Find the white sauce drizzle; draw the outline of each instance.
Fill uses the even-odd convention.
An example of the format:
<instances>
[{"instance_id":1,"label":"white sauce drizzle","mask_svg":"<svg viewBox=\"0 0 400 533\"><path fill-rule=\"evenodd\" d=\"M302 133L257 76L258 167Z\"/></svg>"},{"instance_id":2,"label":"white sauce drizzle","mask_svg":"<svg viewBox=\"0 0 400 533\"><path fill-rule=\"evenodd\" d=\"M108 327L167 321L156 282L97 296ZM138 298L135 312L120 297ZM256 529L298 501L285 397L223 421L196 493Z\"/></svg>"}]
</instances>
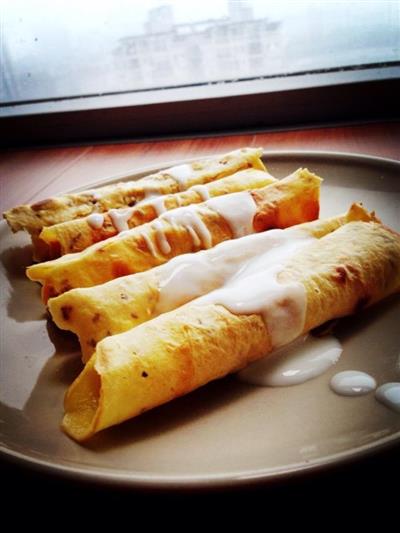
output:
<instances>
[{"instance_id":1,"label":"white sauce drizzle","mask_svg":"<svg viewBox=\"0 0 400 533\"><path fill-rule=\"evenodd\" d=\"M330 386L333 391L339 395L350 396L358 396L367 394L376 388L376 382L374 378L365 372L349 370L347 371L343 371L338 373L333 376L330 382Z\"/></svg>"},{"instance_id":2,"label":"white sauce drizzle","mask_svg":"<svg viewBox=\"0 0 400 533\"><path fill-rule=\"evenodd\" d=\"M152 223L152 227L155 229L156 235L157 240L160 251L165 255L169 254L171 251L171 247L167 239L165 234L163 225L161 221L160 220L156 220Z\"/></svg>"},{"instance_id":3,"label":"white sauce drizzle","mask_svg":"<svg viewBox=\"0 0 400 533\"><path fill-rule=\"evenodd\" d=\"M240 237L254 232L253 224L253 220L257 210L257 205L249 191L243 191L241 192L233 193L208 200L206 205L221 215L229 224L233 233L234 237Z\"/></svg>"},{"instance_id":4,"label":"white sauce drizzle","mask_svg":"<svg viewBox=\"0 0 400 533\"><path fill-rule=\"evenodd\" d=\"M104 224L104 215L100 213L92 213L92 214L88 216L86 220L87 220L88 225L93 229L100 229Z\"/></svg>"},{"instance_id":5,"label":"white sauce drizzle","mask_svg":"<svg viewBox=\"0 0 400 533\"><path fill-rule=\"evenodd\" d=\"M165 200L166 196L161 192L149 186L143 188L144 198L135 204L135 208L140 206L151 205L156 212L157 216L159 216L167 210L165 206Z\"/></svg>"},{"instance_id":6,"label":"white sauce drizzle","mask_svg":"<svg viewBox=\"0 0 400 533\"><path fill-rule=\"evenodd\" d=\"M203 201L209 200L210 198L209 190L208 189L207 185L199 184L200 185L195 185L191 187L190 187L189 191L193 191L198 193Z\"/></svg>"},{"instance_id":7,"label":"white sauce drizzle","mask_svg":"<svg viewBox=\"0 0 400 533\"><path fill-rule=\"evenodd\" d=\"M193 243L196 247L200 247L201 245L201 240L192 226L187 226L186 228L189 233L190 234L193 241Z\"/></svg>"},{"instance_id":8,"label":"white sauce drizzle","mask_svg":"<svg viewBox=\"0 0 400 533\"><path fill-rule=\"evenodd\" d=\"M400 413L400 382L390 382L379 386L375 393L375 396L377 400L396 412Z\"/></svg>"},{"instance_id":9,"label":"white sauce drizzle","mask_svg":"<svg viewBox=\"0 0 400 533\"><path fill-rule=\"evenodd\" d=\"M239 193L233 193L209 200L205 202L206 206L220 214L230 225L234 237L240 237L254 232L253 224L253 220L257 207L251 195L247 190ZM212 237L210 232L197 211L196 204L178 208L159 215L160 217L175 226L184 226L191 236L196 247L202 243L204 248L212 248Z\"/></svg>"},{"instance_id":10,"label":"white sauce drizzle","mask_svg":"<svg viewBox=\"0 0 400 533\"><path fill-rule=\"evenodd\" d=\"M147 232L143 231L142 230L141 235L144 239L148 248L148 249L153 256L154 257L158 256L157 255L157 251L155 246Z\"/></svg>"},{"instance_id":11,"label":"white sauce drizzle","mask_svg":"<svg viewBox=\"0 0 400 533\"><path fill-rule=\"evenodd\" d=\"M169 211L161 215L160 218L177 227L181 226L185 227L192 237L194 243L196 246L195 234L205 248L212 248L212 236L206 225L202 220L196 210L196 206L186 206Z\"/></svg>"},{"instance_id":12,"label":"white sauce drizzle","mask_svg":"<svg viewBox=\"0 0 400 533\"><path fill-rule=\"evenodd\" d=\"M156 198L163 195L163 193L152 184L143 183L143 190L144 198L140 201L142 202L146 200L148 200Z\"/></svg>"},{"instance_id":13,"label":"white sauce drizzle","mask_svg":"<svg viewBox=\"0 0 400 533\"><path fill-rule=\"evenodd\" d=\"M343 350L339 341L334 336L327 336L319 338L311 336L307 336L298 339L288 345L281 348L268 355L264 358L257 361L238 373L238 378L244 382L256 385L276 387L297 385L319 376L337 362Z\"/></svg>"},{"instance_id":14,"label":"white sauce drizzle","mask_svg":"<svg viewBox=\"0 0 400 533\"><path fill-rule=\"evenodd\" d=\"M188 185L189 178L192 177L193 173L192 165L188 164L184 164L175 166L165 170L164 172L169 175L177 182L179 186L179 190L183 191L187 189Z\"/></svg>"},{"instance_id":15,"label":"white sauce drizzle","mask_svg":"<svg viewBox=\"0 0 400 533\"><path fill-rule=\"evenodd\" d=\"M124 209L111 209L108 213L115 228L119 233L125 231L129 230L128 221L131 217L133 212L132 208L126 208Z\"/></svg>"},{"instance_id":16,"label":"white sauce drizzle","mask_svg":"<svg viewBox=\"0 0 400 533\"><path fill-rule=\"evenodd\" d=\"M167 211L167 209L165 205L165 198L166 197L162 196L160 197L155 199L150 202L149 202L153 207L157 215L158 216Z\"/></svg>"},{"instance_id":17,"label":"white sauce drizzle","mask_svg":"<svg viewBox=\"0 0 400 533\"><path fill-rule=\"evenodd\" d=\"M131 231L133 230L129 229L127 230L125 230L119 233L118 233L116 237L119 238L124 238L124 237L132 234Z\"/></svg>"},{"instance_id":18,"label":"white sauce drizzle","mask_svg":"<svg viewBox=\"0 0 400 533\"><path fill-rule=\"evenodd\" d=\"M303 231L295 228L284 230L278 229L223 242L213 248L192 254L185 254L171 259L168 263L157 269L160 293L156 312L160 313L168 311L233 281L242 272L246 272L261 253L262 260L258 262L260 268L267 267L283 261L294 253L314 240L310 235Z\"/></svg>"},{"instance_id":19,"label":"white sauce drizzle","mask_svg":"<svg viewBox=\"0 0 400 533\"><path fill-rule=\"evenodd\" d=\"M283 264L277 264L260 270L250 275L241 276L237 275L233 281L224 287L200 298L201 303L222 305L234 314L257 314L262 316L270 335L273 349L287 344L296 338L302 333L305 319L306 301L306 294L304 286L298 282L282 283L278 282L278 275L283 269Z\"/></svg>"}]
</instances>

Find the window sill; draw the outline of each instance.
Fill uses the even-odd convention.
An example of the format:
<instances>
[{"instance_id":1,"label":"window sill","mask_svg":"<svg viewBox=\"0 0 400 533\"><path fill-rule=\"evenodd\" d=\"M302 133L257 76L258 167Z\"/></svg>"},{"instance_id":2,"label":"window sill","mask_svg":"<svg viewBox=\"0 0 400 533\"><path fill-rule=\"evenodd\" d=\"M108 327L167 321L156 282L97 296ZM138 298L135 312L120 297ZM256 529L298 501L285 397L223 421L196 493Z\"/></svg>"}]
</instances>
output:
<instances>
[{"instance_id":1,"label":"window sill","mask_svg":"<svg viewBox=\"0 0 400 533\"><path fill-rule=\"evenodd\" d=\"M396 118L397 96L400 92L400 67L396 64L377 68L356 68L270 78L185 87L69 98L12 105L1 105L0 110L0 128L3 132L0 143L4 146L80 142L90 140L110 140L203 132L294 125L335 121L391 119Z\"/></svg>"}]
</instances>

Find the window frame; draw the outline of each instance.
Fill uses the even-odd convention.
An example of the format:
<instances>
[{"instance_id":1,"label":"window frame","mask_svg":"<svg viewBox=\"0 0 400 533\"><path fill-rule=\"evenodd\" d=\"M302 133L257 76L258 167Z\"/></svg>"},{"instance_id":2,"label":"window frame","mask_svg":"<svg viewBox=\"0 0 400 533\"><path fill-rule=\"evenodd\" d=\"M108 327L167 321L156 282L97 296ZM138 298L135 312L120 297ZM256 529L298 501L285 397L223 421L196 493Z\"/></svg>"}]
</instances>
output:
<instances>
[{"instance_id":1,"label":"window frame","mask_svg":"<svg viewBox=\"0 0 400 533\"><path fill-rule=\"evenodd\" d=\"M364 65L297 73L281 76L268 76L261 78L147 90L129 91L99 95L75 96L9 104L0 104L0 145L4 147L91 142L104 142L191 134L220 133L228 131L294 127L330 123L379 120L395 120L399 118L398 96L400 92L400 61L384 64Z\"/></svg>"}]
</instances>

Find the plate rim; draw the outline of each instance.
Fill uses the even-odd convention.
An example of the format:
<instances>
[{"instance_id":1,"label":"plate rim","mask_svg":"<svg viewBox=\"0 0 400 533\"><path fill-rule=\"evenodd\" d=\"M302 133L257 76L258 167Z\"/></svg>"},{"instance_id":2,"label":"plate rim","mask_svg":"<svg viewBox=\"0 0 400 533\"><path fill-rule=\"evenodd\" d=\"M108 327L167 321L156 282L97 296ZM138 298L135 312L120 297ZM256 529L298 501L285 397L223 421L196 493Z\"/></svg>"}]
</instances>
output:
<instances>
[{"instance_id":1,"label":"plate rim","mask_svg":"<svg viewBox=\"0 0 400 533\"><path fill-rule=\"evenodd\" d=\"M106 470L87 469L54 463L42 459L26 456L19 452L0 446L0 458L4 458L21 466L26 466L38 472L56 476L60 476L77 481L93 482L106 486L136 489L164 490L201 489L220 489L236 487L240 488L279 481L312 473L317 473L334 467L338 467L362 459L373 456L383 450L394 448L400 441L400 431L374 442L354 448L350 451L344 451L329 455L323 458L294 463L280 467L270 468L249 473L242 473L191 475L186 476L178 475L145 475L141 473L129 472L125 473Z\"/></svg>"},{"instance_id":2,"label":"plate rim","mask_svg":"<svg viewBox=\"0 0 400 533\"><path fill-rule=\"evenodd\" d=\"M0 444L0 458L45 474L61 476L65 478L117 487L152 489L215 489L231 487L241 487L282 480L324 470L377 454L381 451L395 446L400 443L400 431L375 441L349 450L342 451L319 458L271 468L259 469L245 473L239 471L219 474L169 475L144 474L140 472L123 472L93 467L78 466L56 463L27 455L21 452ZM400 160L351 152L319 150L263 150L263 159L274 158L293 158L300 157L321 158L328 157L335 160L346 160L358 163L382 164L400 171ZM58 193L57 196L103 186L119 181L136 180L144 176L172 166L198 160L210 159L211 155L173 160L157 164L146 166L103 178L87 185ZM7 224L3 219L0 223L0 230L4 230Z\"/></svg>"}]
</instances>

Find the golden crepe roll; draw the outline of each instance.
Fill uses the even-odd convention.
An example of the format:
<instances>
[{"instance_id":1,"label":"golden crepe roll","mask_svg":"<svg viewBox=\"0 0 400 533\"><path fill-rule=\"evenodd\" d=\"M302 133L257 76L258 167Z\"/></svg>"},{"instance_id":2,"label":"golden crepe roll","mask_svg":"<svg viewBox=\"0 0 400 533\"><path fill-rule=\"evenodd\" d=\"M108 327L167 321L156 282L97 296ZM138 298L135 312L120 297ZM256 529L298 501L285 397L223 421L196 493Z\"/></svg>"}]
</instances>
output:
<instances>
[{"instance_id":1,"label":"golden crepe roll","mask_svg":"<svg viewBox=\"0 0 400 533\"><path fill-rule=\"evenodd\" d=\"M55 260L31 266L27 270L27 276L34 281L38 281L43 285L42 294L43 301L76 287L90 287L121 276L144 271L164 263L175 256L212 247L220 242L270 228L283 228L317 218L319 211L319 192L321 179L306 169L299 169L294 174L261 189L230 194L208 200L200 204L179 208L165 213L152 222L143 225L96 244L79 253L65 255Z\"/></svg>"},{"instance_id":2,"label":"golden crepe roll","mask_svg":"<svg viewBox=\"0 0 400 533\"><path fill-rule=\"evenodd\" d=\"M400 236L377 222L356 222L346 224L288 256L285 261L279 260L274 268L261 268L229 285L121 334L105 338L97 345L95 353L81 373L68 390L65 399L65 414L62 425L67 434L78 441L84 441L100 430L119 423L191 391L211 381L236 371L327 321L353 313L400 290Z\"/></svg>"},{"instance_id":3,"label":"golden crepe roll","mask_svg":"<svg viewBox=\"0 0 400 533\"><path fill-rule=\"evenodd\" d=\"M200 203L210 198L236 192L264 187L277 180L265 171L249 168L207 184L194 186L186 191L158 197L152 200L146 201L133 207L99 213L93 214L86 217L64 222L43 228L40 234L39 238L48 249L45 259L52 259L68 253L73 253L81 251L95 243L117 235L119 231L118 225L122 225L126 230L141 225L154 219L165 211L193 204Z\"/></svg>"},{"instance_id":4,"label":"golden crepe roll","mask_svg":"<svg viewBox=\"0 0 400 533\"><path fill-rule=\"evenodd\" d=\"M101 213L110 209L134 205L137 201L142 200L149 195L174 193L188 188L196 184L203 184L226 176L243 169L252 167L261 170L265 170L261 157L263 152L262 148L243 148L225 154L187 164L175 166L135 181L128 181L75 193L68 194L43 200L31 205L20 205L9 210L3 215L13 232L19 231L23 229L31 234L34 247L34 257L40 260L41 256L46 257L48 247L38 238L39 234L43 227L78 218L94 213Z\"/></svg>"},{"instance_id":5,"label":"golden crepe roll","mask_svg":"<svg viewBox=\"0 0 400 533\"><path fill-rule=\"evenodd\" d=\"M163 312L169 311L217 288L237 272L246 261L275 245L276 239L291 239L301 235L319 238L335 230L340 226L356 220L377 220L374 215L369 213L359 205L353 204L346 214L329 219L309 222L283 230L270 231L219 244L215 248L177 257L165 264L142 273L135 274L113 280L94 287L73 289L49 300L48 305L51 316L59 328L71 331L78 335L82 351L82 358L85 363L94 352L98 342L107 336L114 335L128 330L153 318ZM180 285L178 289L175 284L176 278ZM174 294L173 300L169 296L172 290Z\"/></svg>"}]
</instances>

